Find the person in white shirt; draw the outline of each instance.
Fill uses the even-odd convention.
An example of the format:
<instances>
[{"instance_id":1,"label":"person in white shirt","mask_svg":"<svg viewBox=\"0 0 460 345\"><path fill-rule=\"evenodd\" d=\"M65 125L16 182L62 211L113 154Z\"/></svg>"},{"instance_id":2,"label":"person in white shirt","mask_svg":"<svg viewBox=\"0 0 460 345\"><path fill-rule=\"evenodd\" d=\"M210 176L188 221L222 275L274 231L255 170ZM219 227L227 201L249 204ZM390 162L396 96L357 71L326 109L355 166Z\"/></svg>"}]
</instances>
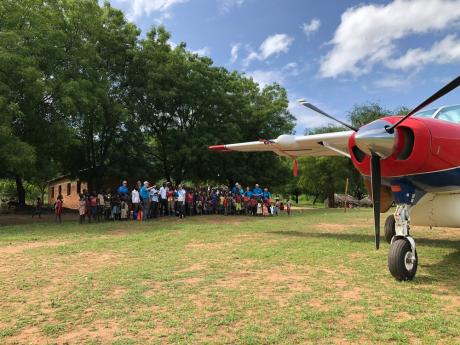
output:
<instances>
[{"instance_id":1,"label":"person in white shirt","mask_svg":"<svg viewBox=\"0 0 460 345\"><path fill-rule=\"evenodd\" d=\"M166 184L166 182L165 181L162 185L162 186L159 191L160 197L160 215L162 215L166 216L168 212L168 208L167 197L168 188Z\"/></svg>"},{"instance_id":2,"label":"person in white shirt","mask_svg":"<svg viewBox=\"0 0 460 345\"><path fill-rule=\"evenodd\" d=\"M150 191L151 203L151 208L150 217L153 218L157 218L158 214L159 196L160 193L155 184Z\"/></svg>"},{"instance_id":3,"label":"person in white shirt","mask_svg":"<svg viewBox=\"0 0 460 345\"><path fill-rule=\"evenodd\" d=\"M131 197L132 205L132 209L133 213L136 213L136 215L138 214L140 206L140 196L139 191L137 186L132 190Z\"/></svg>"},{"instance_id":4,"label":"person in white shirt","mask_svg":"<svg viewBox=\"0 0 460 345\"><path fill-rule=\"evenodd\" d=\"M181 184L180 186L179 184L177 192L177 197L179 212L179 216L180 218L184 218L185 216L185 209L186 191Z\"/></svg>"}]
</instances>

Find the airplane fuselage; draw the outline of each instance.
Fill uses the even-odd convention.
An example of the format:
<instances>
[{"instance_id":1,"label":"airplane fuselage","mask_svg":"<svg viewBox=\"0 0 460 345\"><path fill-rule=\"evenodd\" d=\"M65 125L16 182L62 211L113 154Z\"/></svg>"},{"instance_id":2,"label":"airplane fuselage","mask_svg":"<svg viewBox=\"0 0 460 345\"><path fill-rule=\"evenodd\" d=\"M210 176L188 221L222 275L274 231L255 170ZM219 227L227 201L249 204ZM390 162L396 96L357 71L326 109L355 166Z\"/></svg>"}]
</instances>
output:
<instances>
[{"instance_id":1,"label":"airplane fuselage","mask_svg":"<svg viewBox=\"0 0 460 345\"><path fill-rule=\"evenodd\" d=\"M416 225L448 227L460 227L460 124L431 118L423 118L411 117L397 128L397 138L394 152L390 157L381 160L382 178L383 184L390 188L395 203L410 205L411 224ZM370 157L360 152L355 143L354 133L349 140L349 148L353 164L366 179L370 174ZM400 117L388 117L381 119L393 125Z\"/></svg>"}]
</instances>

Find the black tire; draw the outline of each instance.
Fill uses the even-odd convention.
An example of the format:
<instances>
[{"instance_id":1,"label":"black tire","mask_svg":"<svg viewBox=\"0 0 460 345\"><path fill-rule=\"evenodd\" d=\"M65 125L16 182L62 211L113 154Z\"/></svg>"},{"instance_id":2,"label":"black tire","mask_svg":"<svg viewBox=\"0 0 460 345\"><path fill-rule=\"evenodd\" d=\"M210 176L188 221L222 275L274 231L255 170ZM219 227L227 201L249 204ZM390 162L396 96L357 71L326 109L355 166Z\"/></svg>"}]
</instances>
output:
<instances>
[{"instance_id":1,"label":"black tire","mask_svg":"<svg viewBox=\"0 0 460 345\"><path fill-rule=\"evenodd\" d=\"M385 238L388 244L390 244L392 239L395 235L395 220L394 215L389 215L391 216L388 216L385 222L384 231Z\"/></svg>"},{"instance_id":2,"label":"black tire","mask_svg":"<svg viewBox=\"0 0 460 345\"><path fill-rule=\"evenodd\" d=\"M396 280L401 281L405 281L412 280L415 276L417 270L418 262L418 258L416 250L415 253L415 263L406 263L406 255L412 252L411 246L408 240L404 239L397 239L391 245L388 257L388 267L392 275Z\"/></svg>"}]
</instances>

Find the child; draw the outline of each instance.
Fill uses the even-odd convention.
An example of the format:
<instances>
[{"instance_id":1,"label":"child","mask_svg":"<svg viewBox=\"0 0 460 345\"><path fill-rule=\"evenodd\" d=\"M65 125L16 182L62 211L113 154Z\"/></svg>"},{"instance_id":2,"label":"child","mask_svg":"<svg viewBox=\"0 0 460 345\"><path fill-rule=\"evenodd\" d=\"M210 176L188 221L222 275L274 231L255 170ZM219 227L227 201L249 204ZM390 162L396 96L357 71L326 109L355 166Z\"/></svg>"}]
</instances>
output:
<instances>
[{"instance_id":1,"label":"child","mask_svg":"<svg viewBox=\"0 0 460 345\"><path fill-rule=\"evenodd\" d=\"M109 193L104 196L104 217L107 222L110 218L111 214L111 194Z\"/></svg>"},{"instance_id":2,"label":"child","mask_svg":"<svg viewBox=\"0 0 460 345\"><path fill-rule=\"evenodd\" d=\"M202 215L203 213L203 206L201 197L199 197L196 203L196 209L197 215Z\"/></svg>"},{"instance_id":3,"label":"child","mask_svg":"<svg viewBox=\"0 0 460 345\"><path fill-rule=\"evenodd\" d=\"M112 199L111 201L112 213L112 219L115 220L119 220L120 218L120 199L118 195L119 194L115 194Z\"/></svg>"},{"instance_id":4,"label":"child","mask_svg":"<svg viewBox=\"0 0 460 345\"><path fill-rule=\"evenodd\" d=\"M90 206L90 216L95 222L97 219L97 206L98 200L95 192L93 192L89 198Z\"/></svg>"},{"instance_id":5,"label":"child","mask_svg":"<svg viewBox=\"0 0 460 345\"><path fill-rule=\"evenodd\" d=\"M240 215L241 211L241 195L238 193L237 193L234 199L235 209L236 214L239 215Z\"/></svg>"},{"instance_id":6,"label":"child","mask_svg":"<svg viewBox=\"0 0 460 345\"><path fill-rule=\"evenodd\" d=\"M278 197L275 202L274 208L274 212L273 214L277 216L279 215L280 207L280 202Z\"/></svg>"},{"instance_id":7,"label":"child","mask_svg":"<svg viewBox=\"0 0 460 345\"><path fill-rule=\"evenodd\" d=\"M263 208L261 200L260 199L257 203L257 210L256 212L258 216L264 215L263 214Z\"/></svg>"},{"instance_id":8,"label":"child","mask_svg":"<svg viewBox=\"0 0 460 345\"><path fill-rule=\"evenodd\" d=\"M251 212L254 217L257 213L257 201L254 196L251 196L250 203Z\"/></svg>"},{"instance_id":9,"label":"child","mask_svg":"<svg viewBox=\"0 0 460 345\"><path fill-rule=\"evenodd\" d=\"M102 221L104 217L104 206L105 202L103 193L104 192L100 191L97 196L97 219L98 221Z\"/></svg>"},{"instance_id":10,"label":"child","mask_svg":"<svg viewBox=\"0 0 460 345\"><path fill-rule=\"evenodd\" d=\"M55 217L56 221L59 221L59 223L62 223L61 217L63 205L63 199L62 195L58 195L57 200L55 204Z\"/></svg>"},{"instance_id":11,"label":"child","mask_svg":"<svg viewBox=\"0 0 460 345\"><path fill-rule=\"evenodd\" d=\"M120 215L121 220L126 220L128 219L129 209L128 203L124 200L122 200L121 203L121 217Z\"/></svg>"},{"instance_id":12,"label":"child","mask_svg":"<svg viewBox=\"0 0 460 345\"><path fill-rule=\"evenodd\" d=\"M85 220L86 208L86 202L85 197L81 192L79 195L79 223L82 224L83 224Z\"/></svg>"},{"instance_id":13,"label":"child","mask_svg":"<svg viewBox=\"0 0 460 345\"><path fill-rule=\"evenodd\" d=\"M226 196L225 198L224 194L220 194L219 201L219 214L225 214L226 210L226 206L227 202L226 201Z\"/></svg>"},{"instance_id":14,"label":"child","mask_svg":"<svg viewBox=\"0 0 460 345\"><path fill-rule=\"evenodd\" d=\"M268 202L264 202L266 203L263 203L262 209L263 215L264 217L269 216L269 206Z\"/></svg>"},{"instance_id":15,"label":"child","mask_svg":"<svg viewBox=\"0 0 460 345\"><path fill-rule=\"evenodd\" d=\"M36 201L35 207L34 211L32 215L32 217L33 219L35 215L39 215L38 216L41 220L41 214L43 203L40 197L38 197Z\"/></svg>"},{"instance_id":16,"label":"child","mask_svg":"<svg viewBox=\"0 0 460 345\"><path fill-rule=\"evenodd\" d=\"M291 208L292 204L289 198L286 202L286 207L288 216L290 216L291 212Z\"/></svg>"},{"instance_id":17,"label":"child","mask_svg":"<svg viewBox=\"0 0 460 345\"><path fill-rule=\"evenodd\" d=\"M248 215L250 214L250 209L249 198L246 193L245 195L244 193L243 200L243 205L245 214Z\"/></svg>"}]
</instances>

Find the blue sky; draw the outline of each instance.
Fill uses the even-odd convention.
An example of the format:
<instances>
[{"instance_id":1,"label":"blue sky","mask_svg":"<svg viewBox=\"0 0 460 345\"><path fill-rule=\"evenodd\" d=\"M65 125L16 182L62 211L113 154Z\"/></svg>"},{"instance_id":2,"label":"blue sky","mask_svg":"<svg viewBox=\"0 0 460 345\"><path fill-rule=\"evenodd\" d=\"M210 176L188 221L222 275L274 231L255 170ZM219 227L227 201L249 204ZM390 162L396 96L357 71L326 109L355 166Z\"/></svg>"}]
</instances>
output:
<instances>
[{"instance_id":1,"label":"blue sky","mask_svg":"<svg viewBox=\"0 0 460 345\"><path fill-rule=\"evenodd\" d=\"M391 110L403 105L410 107L415 106L460 73L460 0L397 0L393 1L311 0L111 0L112 5L125 11L128 18L139 26L144 34L154 25L163 24L172 35L171 43L186 42L190 50L211 57L216 65L244 72L262 85L276 81L288 90L291 111L297 119L296 133L301 135L306 129L328 124L328 120L296 104L295 100L305 98L324 110L344 120L353 105L368 102L377 102ZM435 104L460 104L460 90L456 90Z\"/></svg>"}]
</instances>

